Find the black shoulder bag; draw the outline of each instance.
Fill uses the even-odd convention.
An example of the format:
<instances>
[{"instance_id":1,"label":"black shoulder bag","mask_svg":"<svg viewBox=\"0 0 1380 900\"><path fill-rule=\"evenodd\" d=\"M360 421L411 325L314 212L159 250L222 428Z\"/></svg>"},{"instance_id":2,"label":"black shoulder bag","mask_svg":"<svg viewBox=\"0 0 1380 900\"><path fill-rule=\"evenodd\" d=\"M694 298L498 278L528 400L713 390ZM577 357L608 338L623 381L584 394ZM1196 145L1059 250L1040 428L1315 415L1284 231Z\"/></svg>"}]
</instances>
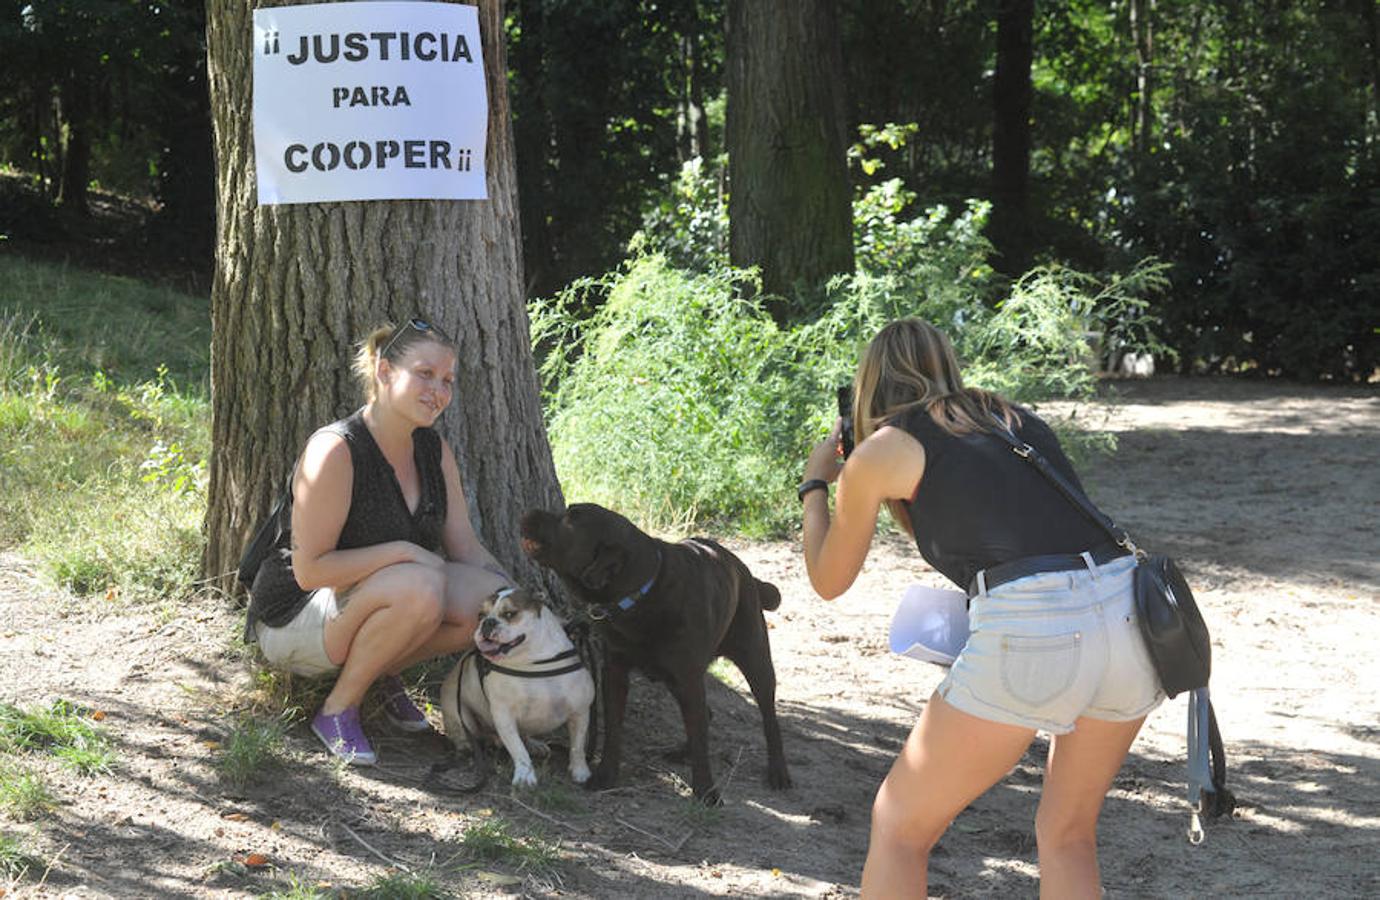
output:
<instances>
[{"instance_id":1,"label":"black shoulder bag","mask_svg":"<svg viewBox=\"0 0 1380 900\"><path fill-rule=\"evenodd\" d=\"M1118 527L1058 472L1036 448L1020 440L998 419L995 434L1011 446L1013 453L1027 461L1069 501L1110 536L1115 543L1136 557L1137 565L1134 574L1134 595L1139 626L1162 688L1171 699L1181 692L1189 691L1188 752L1188 802L1193 811L1187 838L1195 845L1205 839L1198 814L1215 817L1231 812L1236 800L1226 786L1226 768L1224 748L1208 689L1211 659L1209 632L1187 583L1172 559L1164 555L1152 555L1137 547L1126 531Z\"/></svg>"},{"instance_id":2,"label":"black shoulder bag","mask_svg":"<svg viewBox=\"0 0 1380 900\"><path fill-rule=\"evenodd\" d=\"M237 577L247 592L251 588L262 564L282 536L283 528L281 517L285 509L290 508L292 496L292 481L296 471L295 467L289 475L287 485L276 501L269 514L259 525L242 555L237 568Z\"/></svg>"}]
</instances>

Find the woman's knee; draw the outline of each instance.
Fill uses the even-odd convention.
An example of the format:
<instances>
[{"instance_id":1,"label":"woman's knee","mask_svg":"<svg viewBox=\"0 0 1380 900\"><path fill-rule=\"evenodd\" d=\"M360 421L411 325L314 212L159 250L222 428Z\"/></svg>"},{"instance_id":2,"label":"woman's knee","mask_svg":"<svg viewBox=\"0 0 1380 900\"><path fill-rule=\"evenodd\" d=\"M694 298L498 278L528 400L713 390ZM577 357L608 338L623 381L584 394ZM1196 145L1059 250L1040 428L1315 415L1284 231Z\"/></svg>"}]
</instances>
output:
<instances>
[{"instance_id":1,"label":"woman's knee","mask_svg":"<svg viewBox=\"0 0 1380 900\"><path fill-rule=\"evenodd\" d=\"M914 853L927 856L943 834L948 822L934 822L912 803L904 800L884 782L873 803L871 815L871 833L873 841L904 848Z\"/></svg>"},{"instance_id":2,"label":"woman's knee","mask_svg":"<svg viewBox=\"0 0 1380 900\"><path fill-rule=\"evenodd\" d=\"M1096 845L1098 815L1096 810L1090 815L1085 811L1057 807L1042 802L1037 811L1035 823L1037 846L1047 852L1080 845Z\"/></svg>"},{"instance_id":3,"label":"woman's knee","mask_svg":"<svg viewBox=\"0 0 1380 900\"><path fill-rule=\"evenodd\" d=\"M445 590L445 577L441 571L432 567L415 564L406 564L406 570L397 573L397 583L391 586L391 605L419 628L433 630L440 624L444 612Z\"/></svg>"}]
</instances>

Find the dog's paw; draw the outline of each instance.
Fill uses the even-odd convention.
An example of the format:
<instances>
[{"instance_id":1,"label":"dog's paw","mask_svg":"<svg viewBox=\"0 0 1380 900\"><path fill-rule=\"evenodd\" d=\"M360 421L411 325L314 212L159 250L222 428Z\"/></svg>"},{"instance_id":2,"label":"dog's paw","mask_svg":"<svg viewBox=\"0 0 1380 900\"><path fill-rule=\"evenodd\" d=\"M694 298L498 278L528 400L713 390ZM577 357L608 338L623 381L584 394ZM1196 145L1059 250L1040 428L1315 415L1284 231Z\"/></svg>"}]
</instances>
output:
<instances>
[{"instance_id":1,"label":"dog's paw","mask_svg":"<svg viewBox=\"0 0 1380 900\"><path fill-rule=\"evenodd\" d=\"M617 778L616 774L611 774L601 768L595 770L583 783L583 787L588 790L594 791L605 790L616 786Z\"/></svg>"},{"instance_id":2,"label":"dog's paw","mask_svg":"<svg viewBox=\"0 0 1380 900\"><path fill-rule=\"evenodd\" d=\"M523 764L515 766L512 782L513 787L529 788L537 786L537 777L535 772L531 766L526 764Z\"/></svg>"},{"instance_id":3,"label":"dog's paw","mask_svg":"<svg viewBox=\"0 0 1380 900\"><path fill-rule=\"evenodd\" d=\"M573 781L578 784L586 784L591 778L591 772L587 765L582 764L571 766L569 772Z\"/></svg>"}]
</instances>

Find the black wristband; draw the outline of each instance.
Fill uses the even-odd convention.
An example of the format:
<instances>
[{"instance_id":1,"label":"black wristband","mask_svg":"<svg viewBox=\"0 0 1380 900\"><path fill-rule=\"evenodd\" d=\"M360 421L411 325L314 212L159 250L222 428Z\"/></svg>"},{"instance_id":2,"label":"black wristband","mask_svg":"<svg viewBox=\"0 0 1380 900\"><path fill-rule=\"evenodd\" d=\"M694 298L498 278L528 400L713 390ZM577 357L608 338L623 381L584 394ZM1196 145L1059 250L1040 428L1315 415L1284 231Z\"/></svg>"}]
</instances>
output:
<instances>
[{"instance_id":1,"label":"black wristband","mask_svg":"<svg viewBox=\"0 0 1380 900\"><path fill-rule=\"evenodd\" d=\"M828 482L822 479L815 478L806 480L799 485L797 491L799 499L803 502L804 497L809 493L816 490L823 489L827 491L828 487Z\"/></svg>"}]
</instances>

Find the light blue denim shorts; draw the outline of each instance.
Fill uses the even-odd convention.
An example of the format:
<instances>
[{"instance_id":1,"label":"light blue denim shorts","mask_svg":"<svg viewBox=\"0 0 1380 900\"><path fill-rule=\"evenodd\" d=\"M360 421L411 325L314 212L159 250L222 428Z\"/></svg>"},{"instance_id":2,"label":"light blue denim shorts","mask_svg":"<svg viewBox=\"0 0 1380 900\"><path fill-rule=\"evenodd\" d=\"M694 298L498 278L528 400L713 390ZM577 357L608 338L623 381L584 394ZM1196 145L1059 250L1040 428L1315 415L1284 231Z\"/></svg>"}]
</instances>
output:
<instances>
[{"instance_id":1,"label":"light blue denim shorts","mask_svg":"<svg viewBox=\"0 0 1380 900\"><path fill-rule=\"evenodd\" d=\"M1035 574L1006 583L974 596L970 608L970 638L937 691L953 707L984 719L1059 734L1071 732L1079 716L1111 721L1130 721L1146 715L1165 699L1137 624L1133 592L1134 557L1124 556L1103 564L1070 571Z\"/></svg>"}]
</instances>

